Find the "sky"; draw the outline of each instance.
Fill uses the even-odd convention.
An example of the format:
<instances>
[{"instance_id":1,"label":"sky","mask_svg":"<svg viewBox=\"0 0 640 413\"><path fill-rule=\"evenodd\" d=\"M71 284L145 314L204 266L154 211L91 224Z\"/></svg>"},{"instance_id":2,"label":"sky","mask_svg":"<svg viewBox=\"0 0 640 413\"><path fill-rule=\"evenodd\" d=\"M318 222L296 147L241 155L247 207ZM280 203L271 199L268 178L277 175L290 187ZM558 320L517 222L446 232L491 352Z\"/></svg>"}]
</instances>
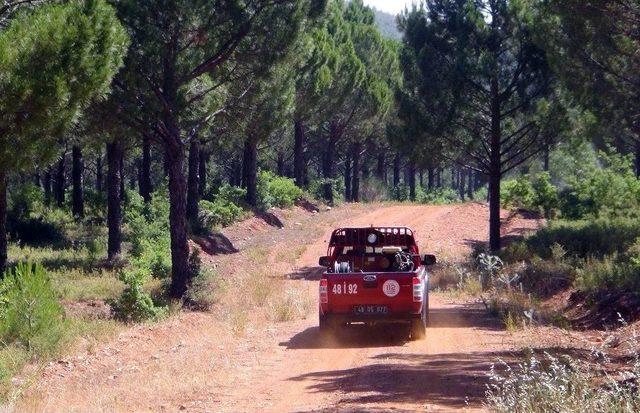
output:
<instances>
[{"instance_id":1,"label":"sky","mask_svg":"<svg viewBox=\"0 0 640 413\"><path fill-rule=\"evenodd\" d=\"M378 9L395 15L405 8L405 5L410 5L412 2L412 0L364 0L364 3L370 6L372 6Z\"/></svg>"}]
</instances>

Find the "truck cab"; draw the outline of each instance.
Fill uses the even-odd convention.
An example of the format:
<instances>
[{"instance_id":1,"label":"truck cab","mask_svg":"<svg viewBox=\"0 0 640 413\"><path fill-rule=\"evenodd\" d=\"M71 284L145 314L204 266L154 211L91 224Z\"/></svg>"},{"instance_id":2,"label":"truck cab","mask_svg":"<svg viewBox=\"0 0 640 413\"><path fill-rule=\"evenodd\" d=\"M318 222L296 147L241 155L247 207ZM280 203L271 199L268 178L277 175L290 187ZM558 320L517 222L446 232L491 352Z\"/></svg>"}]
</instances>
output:
<instances>
[{"instance_id":1,"label":"truck cab","mask_svg":"<svg viewBox=\"0 0 640 413\"><path fill-rule=\"evenodd\" d=\"M372 227L363 228L340 228L333 231L330 239L326 256L320 257L318 264L326 268L319 283L319 326L321 331L330 332L339 326L355 323L364 323L370 325L380 323L408 323L411 327L411 338L416 339L424 338L429 320L429 302L428 298L429 276L427 266L435 264L436 258L432 255L421 256L412 230L405 227Z\"/></svg>"}]
</instances>

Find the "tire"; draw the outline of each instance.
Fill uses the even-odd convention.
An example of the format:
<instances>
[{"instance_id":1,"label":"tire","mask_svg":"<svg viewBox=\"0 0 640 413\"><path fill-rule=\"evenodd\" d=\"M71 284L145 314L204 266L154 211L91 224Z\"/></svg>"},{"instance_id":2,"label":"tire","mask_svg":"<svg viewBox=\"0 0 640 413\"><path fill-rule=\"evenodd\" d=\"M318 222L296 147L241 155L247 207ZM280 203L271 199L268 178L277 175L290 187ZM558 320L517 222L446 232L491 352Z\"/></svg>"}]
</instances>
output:
<instances>
[{"instance_id":1,"label":"tire","mask_svg":"<svg viewBox=\"0 0 640 413\"><path fill-rule=\"evenodd\" d=\"M423 318L416 318L411 320L411 330L410 334L412 340L421 340L425 338L426 334L426 327Z\"/></svg>"},{"instance_id":2,"label":"tire","mask_svg":"<svg viewBox=\"0 0 640 413\"><path fill-rule=\"evenodd\" d=\"M429 302L429 292L428 288L429 286L428 281L427 281L425 294L423 302L424 302L423 309L423 315L425 326L428 327L430 326Z\"/></svg>"},{"instance_id":3,"label":"tire","mask_svg":"<svg viewBox=\"0 0 640 413\"><path fill-rule=\"evenodd\" d=\"M419 318L415 318L411 320L411 332L410 332L412 340L423 340L426 336L426 328L429 324L429 310L428 291L426 291L423 297L423 304L421 313Z\"/></svg>"},{"instance_id":4,"label":"tire","mask_svg":"<svg viewBox=\"0 0 640 413\"><path fill-rule=\"evenodd\" d=\"M332 334L334 333L335 327L334 323L333 322L329 317L325 315L319 314L319 330L321 334L326 334L324 335Z\"/></svg>"}]
</instances>

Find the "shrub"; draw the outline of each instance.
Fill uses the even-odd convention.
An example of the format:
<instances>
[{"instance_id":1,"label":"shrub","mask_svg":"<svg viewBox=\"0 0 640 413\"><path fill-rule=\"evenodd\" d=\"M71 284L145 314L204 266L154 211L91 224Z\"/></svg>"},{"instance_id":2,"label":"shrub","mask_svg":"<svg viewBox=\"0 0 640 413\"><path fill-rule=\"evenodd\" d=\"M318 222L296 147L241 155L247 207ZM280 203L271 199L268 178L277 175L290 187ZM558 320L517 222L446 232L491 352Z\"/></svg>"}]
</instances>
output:
<instances>
[{"instance_id":1,"label":"shrub","mask_svg":"<svg viewBox=\"0 0 640 413\"><path fill-rule=\"evenodd\" d=\"M293 180L289 178L278 176L268 171L260 171L258 178L258 197L261 208L266 210L273 206L283 208L292 207L295 202L303 196L303 190L296 186Z\"/></svg>"},{"instance_id":2,"label":"shrub","mask_svg":"<svg viewBox=\"0 0 640 413\"><path fill-rule=\"evenodd\" d=\"M345 187L344 186L344 180L341 178L329 179L324 178L315 180L310 183L309 190L313 197L317 199L325 199L324 192L324 186L326 183L330 183L332 188L333 200L334 204L339 204L344 198Z\"/></svg>"},{"instance_id":3,"label":"shrub","mask_svg":"<svg viewBox=\"0 0 640 413\"><path fill-rule=\"evenodd\" d=\"M149 320L155 320L162 316L166 313L166 308L156 306L153 301L150 295L143 290L144 281L148 278L148 272L140 268L135 268L131 271L123 273L118 277L126 286L119 298L109 302L114 316L117 319L126 322L139 322Z\"/></svg>"},{"instance_id":4,"label":"shrub","mask_svg":"<svg viewBox=\"0 0 640 413\"><path fill-rule=\"evenodd\" d=\"M425 191L419 188L416 194L416 201L423 204L451 204L460 201L460 197L458 193L454 190L449 188L437 188L429 191Z\"/></svg>"},{"instance_id":5,"label":"shrub","mask_svg":"<svg viewBox=\"0 0 640 413\"><path fill-rule=\"evenodd\" d=\"M557 188L551 183L551 179L548 172L543 172L536 177L532 184L532 188L534 192L533 201L533 206L541 209L547 219L551 216L551 212L559 207L559 197Z\"/></svg>"},{"instance_id":6,"label":"shrub","mask_svg":"<svg viewBox=\"0 0 640 413\"><path fill-rule=\"evenodd\" d=\"M600 257L626 251L640 236L640 222L634 219L623 218L606 219L602 218L592 221L553 221L546 227L527 239L527 246L532 253L543 258L551 258L551 247L555 244L561 245L569 256L577 256L583 258L591 256Z\"/></svg>"},{"instance_id":7,"label":"shrub","mask_svg":"<svg viewBox=\"0 0 640 413\"><path fill-rule=\"evenodd\" d=\"M513 368L502 362L503 374L493 366L490 373L491 384L487 393L487 401L490 411L527 413L560 412L572 413L593 412L636 412L640 410L640 395L634 385L617 382L612 378L607 378L606 386L598 387L594 385L595 374L587 368L581 369L577 360L567 357L563 360L545 353L545 359L539 360L534 356ZM640 373L640 366L637 362L633 367L632 377L637 377Z\"/></svg>"},{"instance_id":8,"label":"shrub","mask_svg":"<svg viewBox=\"0 0 640 413\"><path fill-rule=\"evenodd\" d=\"M388 199L388 192L386 186L384 182L377 178L368 178L362 180L360 188L360 194L362 202L379 202L384 201Z\"/></svg>"},{"instance_id":9,"label":"shrub","mask_svg":"<svg viewBox=\"0 0 640 413\"><path fill-rule=\"evenodd\" d=\"M533 186L526 176L521 176L515 179L506 180L502 183L501 190L501 198L504 205L530 209L534 206L535 192Z\"/></svg>"},{"instance_id":10,"label":"shrub","mask_svg":"<svg viewBox=\"0 0 640 413\"><path fill-rule=\"evenodd\" d=\"M217 199L213 202L203 200L199 202L199 214L198 219L200 227L207 229L218 226L227 226L237 221L244 216L245 212L242 208L233 203L223 199Z\"/></svg>"},{"instance_id":11,"label":"shrub","mask_svg":"<svg viewBox=\"0 0 640 413\"><path fill-rule=\"evenodd\" d=\"M217 272L206 268L205 270L201 271L191 280L191 284L186 293L184 299L185 304L189 307L197 310L206 311L212 308L212 306L219 300L219 293L222 288L221 281Z\"/></svg>"},{"instance_id":12,"label":"shrub","mask_svg":"<svg viewBox=\"0 0 640 413\"><path fill-rule=\"evenodd\" d=\"M125 221L129 230L129 239L131 243L131 253L133 257L140 258L145 254L145 249L157 245L167 246L167 254L168 250L170 235L169 226L169 203L167 194L159 191L153 194L151 202L147 204L143 202L141 197L137 193L132 193L128 200L125 210Z\"/></svg>"},{"instance_id":13,"label":"shrub","mask_svg":"<svg viewBox=\"0 0 640 413\"><path fill-rule=\"evenodd\" d=\"M399 184L390 188L390 198L396 201L405 201L409 200L409 188L406 184L402 183Z\"/></svg>"},{"instance_id":14,"label":"shrub","mask_svg":"<svg viewBox=\"0 0 640 413\"><path fill-rule=\"evenodd\" d=\"M560 205L563 216L567 218L580 219L585 217L614 216L638 217L640 209L640 181L636 178L630 157L614 154L610 155L600 152L599 157L605 166L601 168L589 168L568 182L568 187L560 193Z\"/></svg>"},{"instance_id":15,"label":"shrub","mask_svg":"<svg viewBox=\"0 0 640 413\"><path fill-rule=\"evenodd\" d=\"M587 259L582 268L577 269L577 286L583 291L588 292L605 291L609 292L620 291L640 291L640 267L635 263L629 262L619 259L618 254L599 259L591 258Z\"/></svg>"},{"instance_id":16,"label":"shrub","mask_svg":"<svg viewBox=\"0 0 640 413\"><path fill-rule=\"evenodd\" d=\"M12 270L8 270L0 283L0 337L4 343L18 343L37 354L47 354L54 351L62 336L63 310L59 303L52 287L50 279L44 268L40 264L20 263Z\"/></svg>"}]
</instances>

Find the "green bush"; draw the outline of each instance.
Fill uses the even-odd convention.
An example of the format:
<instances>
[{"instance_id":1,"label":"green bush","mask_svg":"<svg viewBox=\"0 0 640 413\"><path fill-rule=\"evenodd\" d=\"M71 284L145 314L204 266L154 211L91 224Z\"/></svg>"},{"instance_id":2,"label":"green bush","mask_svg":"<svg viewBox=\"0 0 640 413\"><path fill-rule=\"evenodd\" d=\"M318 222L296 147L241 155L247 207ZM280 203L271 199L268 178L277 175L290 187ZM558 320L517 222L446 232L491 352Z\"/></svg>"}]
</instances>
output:
<instances>
[{"instance_id":1,"label":"green bush","mask_svg":"<svg viewBox=\"0 0 640 413\"><path fill-rule=\"evenodd\" d=\"M537 175L532 184L532 188L534 192L533 201L533 206L541 209L547 219L551 216L551 212L559 207L559 199L558 190L551 182L550 173L544 172Z\"/></svg>"},{"instance_id":2,"label":"green bush","mask_svg":"<svg viewBox=\"0 0 640 413\"><path fill-rule=\"evenodd\" d=\"M18 343L37 354L49 354L54 352L62 336L63 310L59 303L55 294L48 274L40 264L20 263L12 270L8 270L0 282L0 338L4 344Z\"/></svg>"},{"instance_id":3,"label":"green bush","mask_svg":"<svg viewBox=\"0 0 640 413\"><path fill-rule=\"evenodd\" d=\"M159 191L153 194L151 202L147 204L143 202L141 196L132 192L125 207L125 222L129 230L128 237L131 244L131 253L133 257L140 258L145 254L145 248L152 247L159 245L167 247L166 253L168 254L169 239L170 235L169 226L169 206L168 195Z\"/></svg>"},{"instance_id":4,"label":"green bush","mask_svg":"<svg viewBox=\"0 0 640 413\"><path fill-rule=\"evenodd\" d=\"M587 217L613 216L640 217L640 181L636 178L630 158L619 155L607 155L601 151L600 158L605 167L599 168L590 168L583 171L568 183L568 187L560 193L560 204L563 217L573 219L579 219Z\"/></svg>"},{"instance_id":5,"label":"green bush","mask_svg":"<svg viewBox=\"0 0 640 413\"><path fill-rule=\"evenodd\" d=\"M501 195L502 203L507 206L512 206L514 207L531 209L534 205L535 193L533 186L527 176L522 175L517 178L503 181L501 187Z\"/></svg>"},{"instance_id":6,"label":"green bush","mask_svg":"<svg viewBox=\"0 0 640 413\"><path fill-rule=\"evenodd\" d=\"M113 314L116 319L126 322L140 322L148 320L156 320L166 313L166 308L156 306L153 301L150 295L143 290L144 281L148 278L149 272L142 268L135 268L132 270L121 274L119 278L126 286L119 298L109 302Z\"/></svg>"},{"instance_id":7,"label":"green bush","mask_svg":"<svg viewBox=\"0 0 640 413\"><path fill-rule=\"evenodd\" d=\"M327 183L331 183L333 199L334 204L339 204L344 198L345 188L344 183L344 179L340 178L330 179L323 178L321 179L313 180L309 186L309 191L314 198L318 199L325 200L324 191L324 185Z\"/></svg>"},{"instance_id":8,"label":"green bush","mask_svg":"<svg viewBox=\"0 0 640 413\"><path fill-rule=\"evenodd\" d=\"M399 184L390 188L390 198L396 201L405 201L409 200L409 188L406 184L402 183Z\"/></svg>"},{"instance_id":9,"label":"green bush","mask_svg":"<svg viewBox=\"0 0 640 413\"><path fill-rule=\"evenodd\" d=\"M559 208L559 202L558 189L552 184L550 176L548 172L543 172L532 178L525 175L519 176L518 178L504 181L501 188L501 199L504 205L531 210L539 210L544 213L546 217L550 217L552 210Z\"/></svg>"},{"instance_id":10,"label":"green bush","mask_svg":"<svg viewBox=\"0 0 640 413\"><path fill-rule=\"evenodd\" d=\"M546 259L551 258L551 247L555 244L561 245L569 256L576 256L582 258L591 257L601 257L617 253L622 253L635 243L640 234L640 221L629 218L602 218L592 221L583 220L579 221L551 221L549 225L527 239L527 246L532 253Z\"/></svg>"},{"instance_id":11,"label":"green bush","mask_svg":"<svg viewBox=\"0 0 640 413\"><path fill-rule=\"evenodd\" d=\"M268 171L261 171L258 176L257 188L260 207L266 210L273 206L283 208L287 208L293 206L295 202L303 196L303 190L296 186L293 180L289 178L278 176Z\"/></svg>"},{"instance_id":12,"label":"green bush","mask_svg":"<svg viewBox=\"0 0 640 413\"><path fill-rule=\"evenodd\" d=\"M203 200L199 202L199 214L198 218L199 224L202 228L209 229L218 226L228 226L242 218L245 214L245 210L233 203L223 199L217 199L213 202Z\"/></svg>"},{"instance_id":13,"label":"green bush","mask_svg":"<svg viewBox=\"0 0 640 413\"><path fill-rule=\"evenodd\" d=\"M578 275L576 281L576 285L581 291L588 292L606 291L607 292L624 292L633 291L640 292L640 267L637 263L625 261L616 254L599 259L593 258L587 259L582 267L577 270Z\"/></svg>"},{"instance_id":14,"label":"green bush","mask_svg":"<svg viewBox=\"0 0 640 413\"><path fill-rule=\"evenodd\" d=\"M455 203L460 201L460 197L458 193L454 190L449 188L437 188L429 191L425 191L418 187L416 195L416 201L423 204L450 204Z\"/></svg>"}]
</instances>

